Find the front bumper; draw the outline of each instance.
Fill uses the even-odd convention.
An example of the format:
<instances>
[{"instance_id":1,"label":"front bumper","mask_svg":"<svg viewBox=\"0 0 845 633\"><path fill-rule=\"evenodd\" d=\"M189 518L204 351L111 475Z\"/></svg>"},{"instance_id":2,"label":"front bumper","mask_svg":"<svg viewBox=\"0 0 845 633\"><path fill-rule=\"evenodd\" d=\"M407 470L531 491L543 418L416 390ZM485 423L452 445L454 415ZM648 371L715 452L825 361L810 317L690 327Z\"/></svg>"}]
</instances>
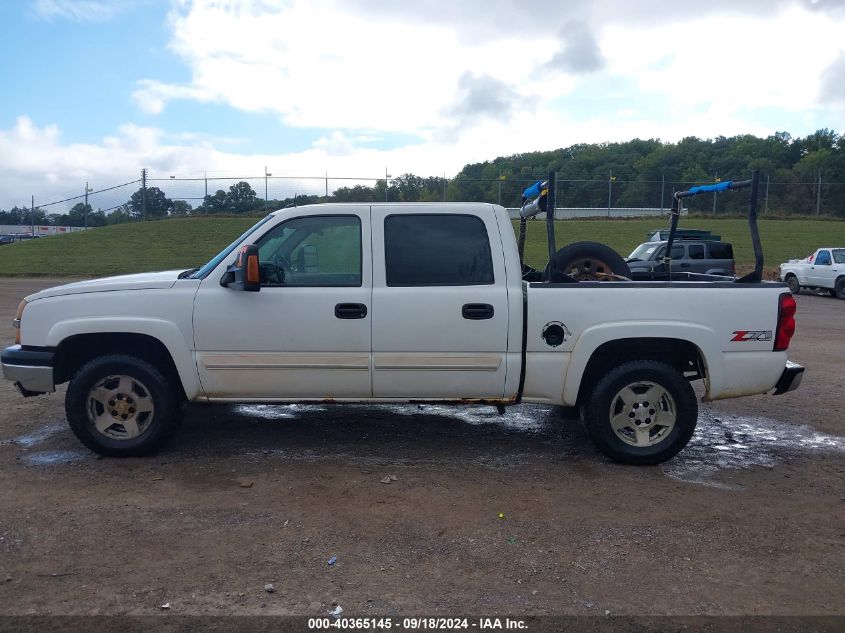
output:
<instances>
[{"instance_id":1,"label":"front bumper","mask_svg":"<svg viewBox=\"0 0 845 633\"><path fill-rule=\"evenodd\" d=\"M800 385L803 378L804 368L796 363L787 361L783 372L775 387L774 395L779 395L797 389Z\"/></svg>"},{"instance_id":2,"label":"front bumper","mask_svg":"<svg viewBox=\"0 0 845 633\"><path fill-rule=\"evenodd\" d=\"M5 378L13 381L24 396L34 395L54 391L53 368L54 350L47 348L24 347L20 345L15 345L4 349L0 356L0 367Z\"/></svg>"}]
</instances>

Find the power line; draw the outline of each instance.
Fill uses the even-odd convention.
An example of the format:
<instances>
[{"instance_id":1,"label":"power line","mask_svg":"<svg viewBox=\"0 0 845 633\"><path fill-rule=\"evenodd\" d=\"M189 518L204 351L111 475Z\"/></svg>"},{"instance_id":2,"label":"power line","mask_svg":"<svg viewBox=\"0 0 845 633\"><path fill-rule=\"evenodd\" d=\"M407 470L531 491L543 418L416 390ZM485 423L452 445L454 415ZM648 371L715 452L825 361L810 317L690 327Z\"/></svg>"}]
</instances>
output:
<instances>
[{"instance_id":1,"label":"power line","mask_svg":"<svg viewBox=\"0 0 845 633\"><path fill-rule=\"evenodd\" d=\"M88 195L92 195L109 191L122 187L140 182L139 180L132 181L98 190L88 192ZM39 205L39 208L42 208L86 197L85 194L71 197L65 199Z\"/></svg>"}]
</instances>

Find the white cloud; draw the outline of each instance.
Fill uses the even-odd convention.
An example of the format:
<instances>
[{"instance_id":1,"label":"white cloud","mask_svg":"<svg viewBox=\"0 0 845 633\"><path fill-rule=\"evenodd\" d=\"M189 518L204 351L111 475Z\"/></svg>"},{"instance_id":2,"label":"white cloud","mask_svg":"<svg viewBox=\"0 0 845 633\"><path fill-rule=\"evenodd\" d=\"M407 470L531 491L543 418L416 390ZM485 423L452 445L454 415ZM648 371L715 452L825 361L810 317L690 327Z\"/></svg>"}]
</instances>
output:
<instances>
[{"instance_id":1,"label":"white cloud","mask_svg":"<svg viewBox=\"0 0 845 633\"><path fill-rule=\"evenodd\" d=\"M693 2L681 0L668 7L656 0L638 2L577 0L551 5L544 0L468 0L462 3L418 2L327 2L240 0L179 0L170 13L171 47L190 67L192 80L183 84L147 79L139 81L133 99L145 113L161 114L176 99L223 103L242 111L277 113L287 126L407 132L426 138L461 140L488 117L508 121L523 111L554 112L554 101L579 90L583 73L636 88L631 100L650 98L668 106L678 121L694 118L704 108L720 122L754 108L815 109L822 70L845 49L845 21L833 2L770 0ZM702 135L702 131L689 126L686 133Z\"/></svg>"}]
</instances>

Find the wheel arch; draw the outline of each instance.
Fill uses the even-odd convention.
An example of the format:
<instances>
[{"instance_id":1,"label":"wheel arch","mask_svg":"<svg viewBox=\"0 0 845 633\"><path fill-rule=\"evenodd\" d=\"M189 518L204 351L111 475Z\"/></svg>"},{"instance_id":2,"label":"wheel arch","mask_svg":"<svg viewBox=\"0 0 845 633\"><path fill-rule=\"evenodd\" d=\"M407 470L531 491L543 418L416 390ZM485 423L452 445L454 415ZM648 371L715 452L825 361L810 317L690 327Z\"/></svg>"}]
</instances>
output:
<instances>
[{"instance_id":1,"label":"wheel arch","mask_svg":"<svg viewBox=\"0 0 845 633\"><path fill-rule=\"evenodd\" d=\"M671 332L671 327L663 336L649 331L633 337L637 328L625 327L629 334L620 336L593 336L593 341L580 340L573 351L573 357L567 369L564 385L563 401L567 404L580 405L600 378L612 368L627 361L636 360L652 360L669 364L684 374L696 373L690 379L703 379L707 393L718 392L721 388L719 380L723 372L713 365L721 360L721 354L715 353L706 328L690 337L690 332Z\"/></svg>"},{"instance_id":2,"label":"wheel arch","mask_svg":"<svg viewBox=\"0 0 845 633\"><path fill-rule=\"evenodd\" d=\"M189 400L195 397L197 390L189 376L187 382L183 377L185 368L180 368L167 345L158 338L146 333L119 331L92 332L73 334L62 339L56 346L54 361L54 382L58 384L69 381L83 365L97 357L109 354L124 354L137 357L150 363L161 371L171 384L178 385L178 396Z\"/></svg>"}]
</instances>

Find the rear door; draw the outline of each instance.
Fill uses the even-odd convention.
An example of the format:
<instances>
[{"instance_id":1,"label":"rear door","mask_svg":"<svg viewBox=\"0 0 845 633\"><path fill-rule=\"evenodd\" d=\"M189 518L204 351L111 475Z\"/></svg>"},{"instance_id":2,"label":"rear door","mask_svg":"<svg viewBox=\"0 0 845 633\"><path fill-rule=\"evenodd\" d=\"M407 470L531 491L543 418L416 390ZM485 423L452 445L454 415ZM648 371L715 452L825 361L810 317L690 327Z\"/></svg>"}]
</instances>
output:
<instances>
[{"instance_id":1,"label":"rear door","mask_svg":"<svg viewBox=\"0 0 845 633\"><path fill-rule=\"evenodd\" d=\"M502 242L492 207L476 207L422 206L379 206L372 207L373 253L373 394L375 398L422 399L448 400L504 397L508 324L508 306Z\"/></svg>"}]
</instances>

